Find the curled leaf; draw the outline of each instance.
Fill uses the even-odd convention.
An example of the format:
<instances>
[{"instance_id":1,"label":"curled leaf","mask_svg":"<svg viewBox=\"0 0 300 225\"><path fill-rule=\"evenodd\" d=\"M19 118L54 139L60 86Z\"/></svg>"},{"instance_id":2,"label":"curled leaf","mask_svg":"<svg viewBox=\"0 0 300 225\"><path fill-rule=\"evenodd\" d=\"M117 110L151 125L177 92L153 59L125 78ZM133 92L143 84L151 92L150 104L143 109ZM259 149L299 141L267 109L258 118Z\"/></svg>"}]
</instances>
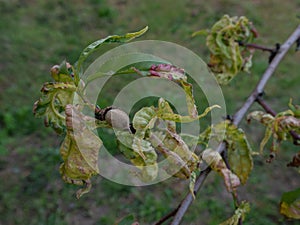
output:
<instances>
[{"instance_id":1,"label":"curled leaf","mask_svg":"<svg viewBox=\"0 0 300 225\"><path fill-rule=\"evenodd\" d=\"M45 83L41 89L42 95L39 100L34 103L33 112L36 117L44 117L45 126L49 126L53 128L59 135L65 132L65 106L72 103L76 89L75 83L66 83L60 82L56 83L50 82L52 83Z\"/></svg>"},{"instance_id":2,"label":"curled leaf","mask_svg":"<svg viewBox=\"0 0 300 225\"><path fill-rule=\"evenodd\" d=\"M250 211L250 207L248 202L243 201L235 211L234 215L225 221L220 224L221 225L238 225L239 223L239 221L241 218L243 222L245 218L245 215Z\"/></svg>"},{"instance_id":3,"label":"curled leaf","mask_svg":"<svg viewBox=\"0 0 300 225\"><path fill-rule=\"evenodd\" d=\"M197 155L191 151L190 150L188 146L181 137L181 136L174 132L168 131L167 129L167 133L163 141L164 146L172 151L178 155L187 165L190 171L195 171L197 168L199 163L199 159Z\"/></svg>"},{"instance_id":4,"label":"curled leaf","mask_svg":"<svg viewBox=\"0 0 300 225\"><path fill-rule=\"evenodd\" d=\"M72 123L66 121L68 128L66 136L61 146L60 151L61 156L64 161L60 167L60 172L64 181L68 183L79 185L85 185L85 187L77 191L76 197L79 198L90 190L91 186L90 178L95 175L99 174L98 162L98 158L99 150L102 146L102 142L99 137L90 130L85 126L84 117L78 112L69 104L66 111L67 120L72 121Z\"/></svg>"},{"instance_id":5,"label":"curled leaf","mask_svg":"<svg viewBox=\"0 0 300 225\"><path fill-rule=\"evenodd\" d=\"M175 177L177 177L183 179L189 179L191 175L191 172L186 163L178 154L170 150L162 145L157 145L157 147L156 148L161 152L168 162L166 168L164 168L167 173Z\"/></svg>"},{"instance_id":6,"label":"curled leaf","mask_svg":"<svg viewBox=\"0 0 300 225\"><path fill-rule=\"evenodd\" d=\"M290 109L293 113L296 118L299 118L300 116L300 105L295 105L292 103L292 99L291 98L288 105Z\"/></svg>"},{"instance_id":7,"label":"curled leaf","mask_svg":"<svg viewBox=\"0 0 300 225\"><path fill-rule=\"evenodd\" d=\"M125 131L117 131L118 143L118 147L127 159L130 160L133 165L140 169L141 172L138 177L145 181L150 181L154 180L157 176L158 171L157 162L157 155L154 149L148 141L142 139L138 139L132 134Z\"/></svg>"},{"instance_id":8,"label":"curled leaf","mask_svg":"<svg viewBox=\"0 0 300 225\"><path fill-rule=\"evenodd\" d=\"M294 131L298 133L300 133L300 119L294 117L294 114L292 110L288 110L277 114L275 117L267 113L260 111L255 111L248 114L247 119L249 123L252 119L254 119L266 126L265 136L264 137L260 145L260 151L262 154L264 147L270 138L272 137L273 139L271 150L272 153L276 153L278 150L281 142L287 140L292 140L290 133L290 131Z\"/></svg>"},{"instance_id":9,"label":"curled leaf","mask_svg":"<svg viewBox=\"0 0 300 225\"><path fill-rule=\"evenodd\" d=\"M253 50L249 50L249 49L240 45L240 42L244 44L252 41L256 36L255 30L251 22L245 17L229 17L228 15L224 15L220 20L216 22L208 33L206 41L206 44L211 52L210 61L208 64L220 84L226 84L234 78L238 72L243 71L249 72L249 70L252 64L251 61Z\"/></svg>"},{"instance_id":10,"label":"curled leaf","mask_svg":"<svg viewBox=\"0 0 300 225\"><path fill-rule=\"evenodd\" d=\"M222 176L224 180L226 188L227 188L228 192L233 193L235 193L238 186L240 186L240 181L238 177L230 170L226 167L226 165L221 156L217 151L210 149L206 149L202 154L202 158L211 168Z\"/></svg>"},{"instance_id":11,"label":"curled leaf","mask_svg":"<svg viewBox=\"0 0 300 225\"><path fill-rule=\"evenodd\" d=\"M63 82L74 83L74 69L71 64L65 61L64 61L59 65L55 65L51 68L50 72L52 77L55 81L56 82Z\"/></svg>"},{"instance_id":12,"label":"curled leaf","mask_svg":"<svg viewBox=\"0 0 300 225\"><path fill-rule=\"evenodd\" d=\"M199 139L199 143L206 145L210 139L211 140L219 143L223 141L226 142L228 162L231 170L238 176L242 184L245 184L253 168L252 149L247 139L245 134L242 129L238 128L228 120L224 120L226 121L211 126L201 133Z\"/></svg>"}]
</instances>

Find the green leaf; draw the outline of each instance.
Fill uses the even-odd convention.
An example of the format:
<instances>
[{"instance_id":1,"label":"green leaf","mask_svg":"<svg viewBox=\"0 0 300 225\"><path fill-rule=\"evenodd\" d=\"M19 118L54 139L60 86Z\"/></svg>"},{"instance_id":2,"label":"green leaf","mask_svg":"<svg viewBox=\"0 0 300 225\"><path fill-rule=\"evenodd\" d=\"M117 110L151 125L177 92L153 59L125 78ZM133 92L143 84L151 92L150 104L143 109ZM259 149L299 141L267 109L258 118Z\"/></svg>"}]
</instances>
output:
<instances>
[{"instance_id":1,"label":"green leaf","mask_svg":"<svg viewBox=\"0 0 300 225\"><path fill-rule=\"evenodd\" d=\"M77 62L76 67L77 71L80 72L82 68L82 65L87 58L87 57L104 44L107 43L121 43L128 42L140 36L146 32L148 30L148 26L146 26L146 27L139 31L131 33L128 33L124 35L112 35L102 39L96 41L86 47L82 52Z\"/></svg>"},{"instance_id":2,"label":"green leaf","mask_svg":"<svg viewBox=\"0 0 300 225\"><path fill-rule=\"evenodd\" d=\"M36 117L44 117L45 126L49 126L53 128L59 135L65 132L65 117L64 113L66 104L70 104L73 102L74 94L76 90L76 87L74 83L54 82L56 83L45 83L41 89L42 95L40 99L34 103L33 112Z\"/></svg>"},{"instance_id":3,"label":"green leaf","mask_svg":"<svg viewBox=\"0 0 300 225\"><path fill-rule=\"evenodd\" d=\"M245 215L250 211L250 207L248 202L243 201L240 205L235 211L234 215L225 221L220 224L221 225L238 225L239 223L239 221L241 218L243 222L245 218Z\"/></svg>"},{"instance_id":4,"label":"green leaf","mask_svg":"<svg viewBox=\"0 0 300 225\"><path fill-rule=\"evenodd\" d=\"M280 213L286 216L287 217L294 219L300 219L300 188L296 189L296 190L284 193L282 196L280 204Z\"/></svg>"},{"instance_id":5,"label":"green leaf","mask_svg":"<svg viewBox=\"0 0 300 225\"><path fill-rule=\"evenodd\" d=\"M202 30L197 31L192 34L192 37L199 36L207 36L209 34L210 30L206 29L202 29Z\"/></svg>"}]
</instances>

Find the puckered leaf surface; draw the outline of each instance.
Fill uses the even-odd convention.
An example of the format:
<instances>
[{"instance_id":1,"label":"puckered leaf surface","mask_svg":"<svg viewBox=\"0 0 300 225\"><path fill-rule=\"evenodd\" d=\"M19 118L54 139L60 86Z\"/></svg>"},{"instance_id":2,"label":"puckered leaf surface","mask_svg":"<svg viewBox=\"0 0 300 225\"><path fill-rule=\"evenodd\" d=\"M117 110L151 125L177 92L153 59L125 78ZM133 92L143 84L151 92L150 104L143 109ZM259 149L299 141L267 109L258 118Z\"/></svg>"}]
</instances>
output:
<instances>
[{"instance_id":1,"label":"puckered leaf surface","mask_svg":"<svg viewBox=\"0 0 300 225\"><path fill-rule=\"evenodd\" d=\"M76 92L76 87L74 83L52 82L49 83L45 83L41 89L42 95L39 100L35 102L33 110L35 117L44 117L44 121L45 125L51 127L59 134L65 133L65 106L72 103L75 90Z\"/></svg>"},{"instance_id":2,"label":"puckered leaf surface","mask_svg":"<svg viewBox=\"0 0 300 225\"><path fill-rule=\"evenodd\" d=\"M232 80L236 76L238 72L243 71L248 72L252 65L251 61L253 52L254 51L239 45L242 43L244 44L252 41L252 40L256 35L254 28L251 22L245 17L229 17L228 15L224 15L220 20L215 23L207 35L206 43L211 53L210 60L208 64L220 84L226 84ZM203 34L203 31L198 33ZM194 33L196 36L197 32Z\"/></svg>"}]
</instances>

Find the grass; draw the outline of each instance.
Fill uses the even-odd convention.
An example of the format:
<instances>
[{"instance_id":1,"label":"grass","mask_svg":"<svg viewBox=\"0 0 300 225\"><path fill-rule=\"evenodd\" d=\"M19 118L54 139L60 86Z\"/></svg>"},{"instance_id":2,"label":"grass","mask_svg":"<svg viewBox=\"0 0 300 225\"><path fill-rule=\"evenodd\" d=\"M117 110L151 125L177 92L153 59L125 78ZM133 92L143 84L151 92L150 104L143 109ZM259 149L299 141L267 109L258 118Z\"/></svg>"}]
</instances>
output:
<instances>
[{"instance_id":1,"label":"grass","mask_svg":"<svg viewBox=\"0 0 300 225\"><path fill-rule=\"evenodd\" d=\"M39 96L39 90L42 84L50 79L49 68L65 59L71 62L75 62L80 52L88 43L111 34L119 34L136 30L148 25L151 29L140 39L158 39L177 43L191 49L204 59L208 57L204 37L191 39L190 35L193 31L209 27L224 14L247 16L254 22L261 36L257 43L273 46L278 42L283 42L299 22L297 18L300 6L299 1L286 0L252 1L225 0L219 1L187 1L171 0L157 1L89 0L84 3L78 0L70 2L60 0L20 1L0 1L0 75L0 177L2 181L0 185L0 224L112 224L118 219L133 212L141 224L150 224L174 208L188 191L186 182L171 179L160 184L142 188L122 186L99 177L93 180L94 185L91 193L76 201L74 195L76 188L61 181L59 171L60 158L58 148L62 138L57 136L49 129L43 127L42 120L33 118L31 110L33 103ZM298 149L294 146L285 143L278 159L272 165L265 165L263 157L255 157L255 168L247 185L241 189L241 195L251 202L251 211L244 224L287 224L292 225L298 223L287 220L278 214L277 207L282 193L300 185L296 172L285 167L289 159ZM231 199L224 190L222 180L215 175L211 175L199 195L186 215L183 224L216 224L229 217L233 210ZM266 99L278 112L286 109L290 96L299 104L298 78L300 54L291 50L280 65L275 74L266 87ZM227 87L223 88L228 114L232 114L240 106L251 91L266 67L268 54L256 52L252 74L241 74ZM249 139L256 149L264 131L256 124L250 126L242 125L249 133ZM117 89L107 89L106 96L115 96ZM111 99L103 99L100 104L108 104ZM104 135L109 141L109 133Z\"/></svg>"}]
</instances>

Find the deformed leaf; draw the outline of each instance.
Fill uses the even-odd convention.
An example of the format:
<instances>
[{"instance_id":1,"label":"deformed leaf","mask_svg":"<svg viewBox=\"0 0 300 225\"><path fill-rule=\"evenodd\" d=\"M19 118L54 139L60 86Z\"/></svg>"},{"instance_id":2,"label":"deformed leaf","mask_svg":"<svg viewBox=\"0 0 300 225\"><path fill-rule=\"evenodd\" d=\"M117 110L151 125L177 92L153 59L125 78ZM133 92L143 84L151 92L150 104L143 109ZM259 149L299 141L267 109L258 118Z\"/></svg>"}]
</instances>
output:
<instances>
[{"instance_id":1,"label":"deformed leaf","mask_svg":"<svg viewBox=\"0 0 300 225\"><path fill-rule=\"evenodd\" d=\"M59 135L65 132L65 116L64 112L65 110L65 106L72 103L75 91L76 91L76 87L74 83L51 82L49 83L45 83L41 89L42 95L39 100L34 103L33 112L36 117L44 117L45 126L49 126L53 128Z\"/></svg>"},{"instance_id":2,"label":"deformed leaf","mask_svg":"<svg viewBox=\"0 0 300 225\"><path fill-rule=\"evenodd\" d=\"M198 112L190 109L189 112L191 112L195 115L188 114L190 115L184 116L171 112L165 111L166 106L162 107L162 105L169 105L169 103L163 99L161 97L159 100L159 105L157 113L157 117L162 118L160 119L166 120L183 123L189 123L204 117L205 116L213 109L216 108L221 108L217 105L214 105L206 108L204 112L202 114L198 115ZM191 105L188 104L188 107L192 106ZM166 107L169 108L170 106ZM191 107L194 108L194 106Z\"/></svg>"},{"instance_id":3,"label":"deformed leaf","mask_svg":"<svg viewBox=\"0 0 300 225\"><path fill-rule=\"evenodd\" d=\"M253 118L266 126L265 136L261 142L260 147L260 151L262 154L264 147L268 141L271 137L273 138L271 150L273 154L277 152L282 141L288 140L292 140L291 136L290 131L294 131L300 134L300 119L294 116L294 112L291 109L289 110L278 113L275 117L269 114L261 111L253 111L246 116L249 123Z\"/></svg>"},{"instance_id":4,"label":"deformed leaf","mask_svg":"<svg viewBox=\"0 0 300 225\"><path fill-rule=\"evenodd\" d=\"M69 105L68 106L66 112L66 120L72 121L72 123L66 122L68 130L65 138L62 144L60 149L60 153L64 162L60 165L60 172L64 181L68 183L72 183L78 185L85 185L85 187L77 191L76 197L79 198L90 190L91 186L90 178L95 175L99 174L98 161L98 154L100 149L102 145L102 142L100 138L85 126L84 119L79 112L75 112L77 111Z\"/></svg>"},{"instance_id":5,"label":"deformed leaf","mask_svg":"<svg viewBox=\"0 0 300 225\"><path fill-rule=\"evenodd\" d=\"M228 15L224 15L220 20L215 23L207 35L206 44L211 52L210 61L208 64L220 84L226 84L232 80L236 75L239 71L244 71L248 72L252 64L251 62L253 51L254 50L250 50L246 47L240 46L240 42L244 44L250 42L256 35L254 28L251 22L245 17L229 17Z\"/></svg>"},{"instance_id":6,"label":"deformed leaf","mask_svg":"<svg viewBox=\"0 0 300 225\"><path fill-rule=\"evenodd\" d=\"M56 82L73 83L74 83L74 73L75 73L74 69L71 64L65 61L64 61L59 65L55 65L51 68L50 72L52 77L55 81Z\"/></svg>"},{"instance_id":7,"label":"deformed leaf","mask_svg":"<svg viewBox=\"0 0 300 225\"><path fill-rule=\"evenodd\" d=\"M248 202L243 201L240 205L235 211L234 215L225 221L220 224L221 225L238 225L239 223L239 221L241 218L243 222L245 218L245 215L250 211L250 207Z\"/></svg>"},{"instance_id":8,"label":"deformed leaf","mask_svg":"<svg viewBox=\"0 0 300 225\"><path fill-rule=\"evenodd\" d=\"M189 179L191 175L191 172L187 165L187 163L176 153L170 150L164 146L159 144L160 145L157 145L156 149L158 149L166 159L168 162L167 166L168 167L164 168L167 173L175 177L177 177L183 179Z\"/></svg>"},{"instance_id":9,"label":"deformed leaf","mask_svg":"<svg viewBox=\"0 0 300 225\"><path fill-rule=\"evenodd\" d=\"M228 162L230 166L230 168L239 178L242 184L245 184L251 172L253 167L252 150L250 145L243 130L230 123L228 126L226 134L226 140L228 144L227 148L227 152Z\"/></svg>"},{"instance_id":10,"label":"deformed leaf","mask_svg":"<svg viewBox=\"0 0 300 225\"><path fill-rule=\"evenodd\" d=\"M133 121L133 126L136 131L136 136L138 136L140 138L144 138L145 134L146 131L154 126L154 123L157 117L157 113L154 107L144 107L138 111L134 116Z\"/></svg>"},{"instance_id":11,"label":"deformed leaf","mask_svg":"<svg viewBox=\"0 0 300 225\"><path fill-rule=\"evenodd\" d=\"M220 154L216 151L211 149L205 149L202 154L202 158L211 168L222 176L224 180L226 188L227 188L228 192L233 193L235 193L237 187L240 186L240 181L238 177L232 171L228 169Z\"/></svg>"},{"instance_id":12,"label":"deformed leaf","mask_svg":"<svg viewBox=\"0 0 300 225\"><path fill-rule=\"evenodd\" d=\"M293 113L296 118L299 118L300 116L300 105L295 105L292 103L292 99L291 98L288 105L290 109L290 111L291 109Z\"/></svg>"},{"instance_id":13,"label":"deformed leaf","mask_svg":"<svg viewBox=\"0 0 300 225\"><path fill-rule=\"evenodd\" d=\"M219 123L208 127L205 131L200 134L198 143L206 145L210 139L219 143L225 141L227 145L227 153L228 161L230 168L239 178L242 184L245 184L253 168L252 149L247 139L245 134L242 129L238 128L234 125L228 120Z\"/></svg>"},{"instance_id":14,"label":"deformed leaf","mask_svg":"<svg viewBox=\"0 0 300 225\"><path fill-rule=\"evenodd\" d=\"M300 219L300 188L297 189L293 191L287 192L282 195L282 198L280 204L280 213L286 216L287 217L294 219Z\"/></svg>"},{"instance_id":15,"label":"deformed leaf","mask_svg":"<svg viewBox=\"0 0 300 225\"><path fill-rule=\"evenodd\" d=\"M191 151L190 150L188 146L183 140L181 137L181 136L174 132L168 130L165 132L167 132L166 136L164 138L163 142L164 146L170 150L175 153L186 163L188 167L191 172L195 171L197 168L199 163L199 159L197 155Z\"/></svg>"},{"instance_id":16,"label":"deformed leaf","mask_svg":"<svg viewBox=\"0 0 300 225\"><path fill-rule=\"evenodd\" d=\"M130 133L125 131L117 131L118 143L118 147L125 157L130 160L133 165L140 169L141 173L139 174L141 179L145 181L150 181L155 179L157 175L158 171L157 162L157 155L154 149L148 141L141 139L137 141L137 137Z\"/></svg>"},{"instance_id":17,"label":"deformed leaf","mask_svg":"<svg viewBox=\"0 0 300 225\"><path fill-rule=\"evenodd\" d=\"M190 192L192 195L195 200L195 194L194 192L196 180L196 172L192 172L190 178L189 188Z\"/></svg>"},{"instance_id":18,"label":"deformed leaf","mask_svg":"<svg viewBox=\"0 0 300 225\"><path fill-rule=\"evenodd\" d=\"M192 84L187 82L187 77L185 73L184 69L175 66L170 64L154 64L148 69L150 70L145 70L141 71L135 68L133 68L135 72L143 76L157 77L170 80L176 83L184 90L186 97L187 106L188 112L188 116L183 116L169 111L171 108L165 100L161 98L159 101L157 112L157 117L162 118L160 119L166 120L183 123L187 123L192 122L201 118L205 116L214 108L220 108L220 106L216 105L211 106L206 108L206 110L199 116L198 113L193 94Z\"/></svg>"}]
</instances>

